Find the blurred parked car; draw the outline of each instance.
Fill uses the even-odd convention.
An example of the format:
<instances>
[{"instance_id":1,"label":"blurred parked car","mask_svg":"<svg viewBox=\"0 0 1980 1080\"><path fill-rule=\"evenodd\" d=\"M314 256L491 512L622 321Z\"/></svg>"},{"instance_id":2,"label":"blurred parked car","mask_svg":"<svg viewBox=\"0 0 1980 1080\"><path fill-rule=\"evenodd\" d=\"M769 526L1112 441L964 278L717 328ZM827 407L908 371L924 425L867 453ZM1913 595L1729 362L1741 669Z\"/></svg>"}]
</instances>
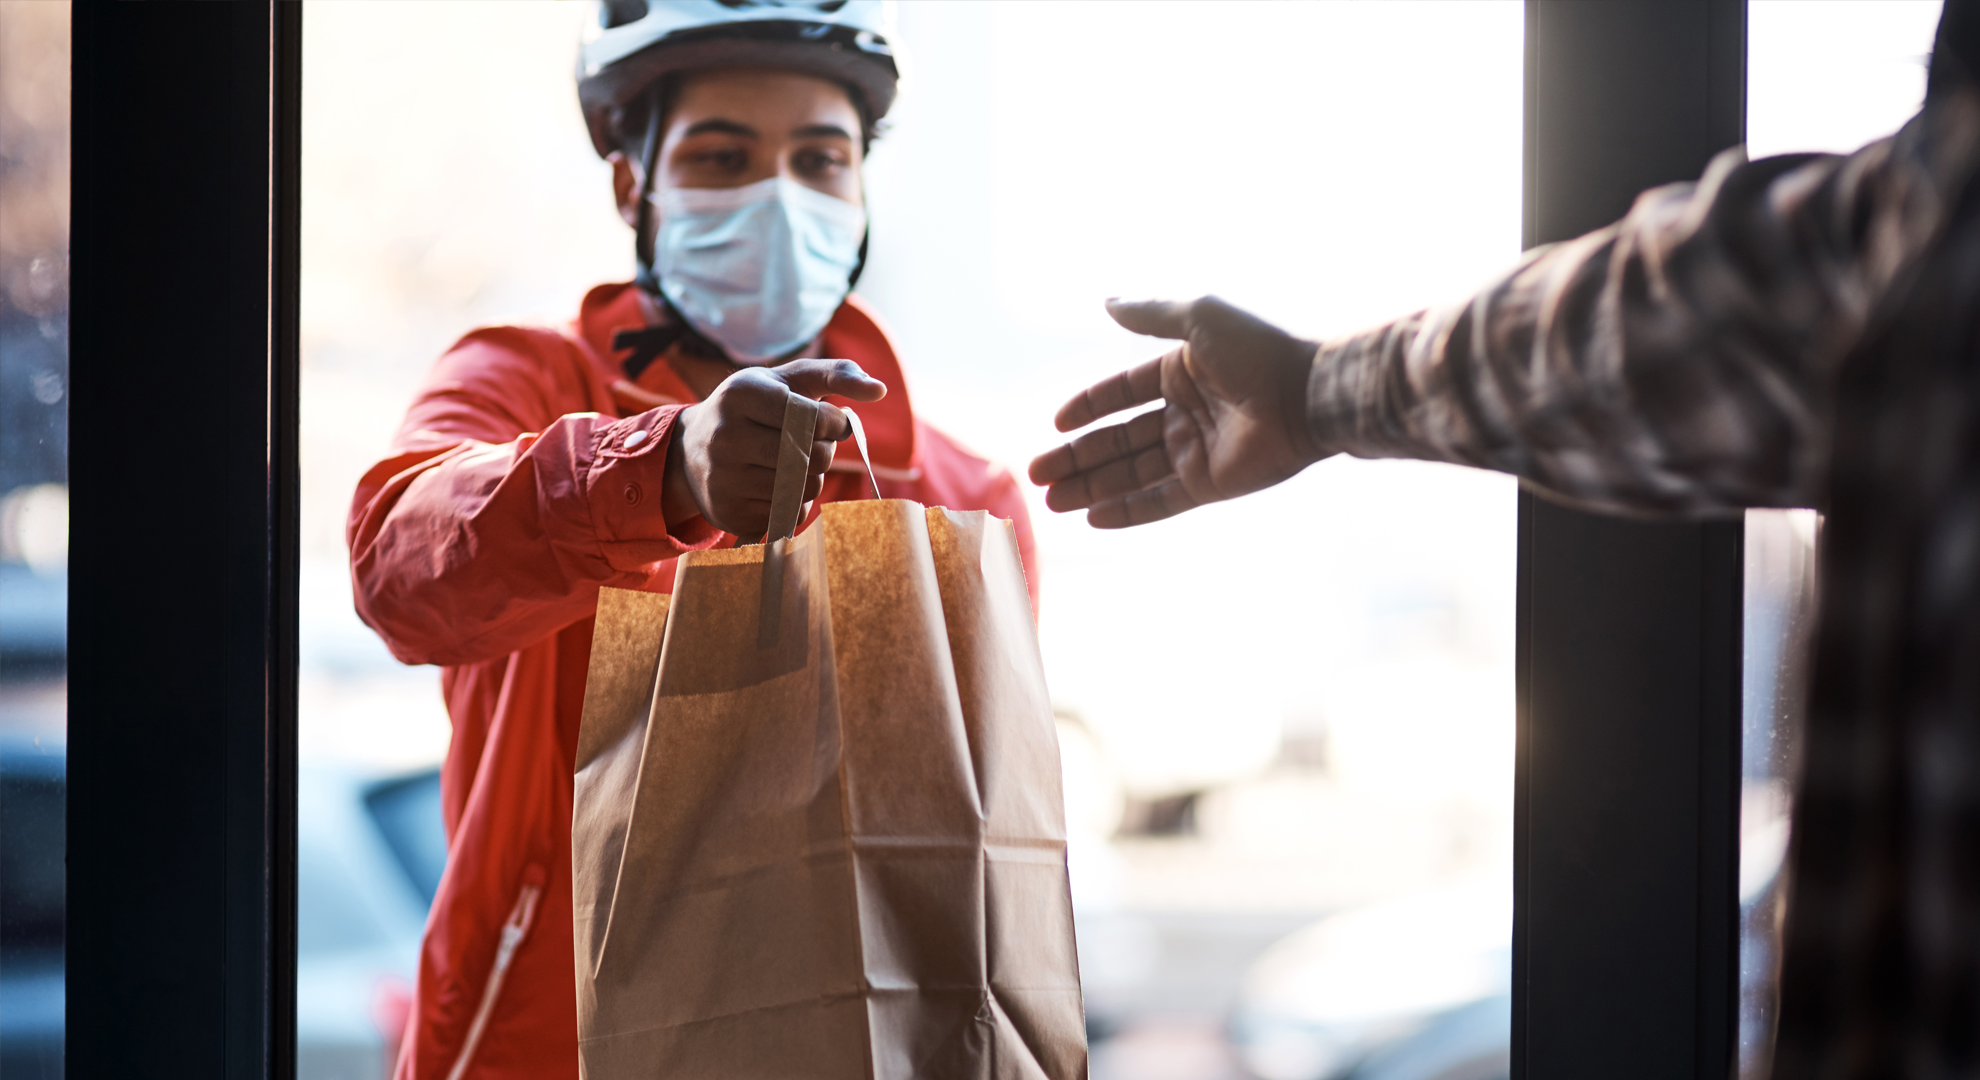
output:
<instances>
[{"instance_id":1,"label":"blurred parked car","mask_svg":"<svg viewBox=\"0 0 1980 1080\"><path fill-rule=\"evenodd\" d=\"M1248 971L1230 1026L1230 1038L1246 1068L1262 1080L1501 1080L1510 1075L1512 895L1503 881L1423 894L1336 914L1275 943ZM1742 1041L1751 1042L1770 1016L1773 937L1778 878L1787 844L1785 798L1769 813L1745 812L1739 896L1742 931Z\"/></svg>"},{"instance_id":2,"label":"blurred parked car","mask_svg":"<svg viewBox=\"0 0 1980 1080\"><path fill-rule=\"evenodd\" d=\"M67 577L65 571L39 572L20 562L0 560L0 672L10 679L60 672L65 655L66 637ZM0 516L9 508L0 499Z\"/></svg>"},{"instance_id":3,"label":"blurred parked car","mask_svg":"<svg viewBox=\"0 0 1980 1080\"><path fill-rule=\"evenodd\" d=\"M1267 950L1247 974L1231 1024L1231 1037L1245 1066L1264 1080L1494 1080L1509 1076L1512 900L1509 883L1492 883L1421 894L1334 915L1285 938Z\"/></svg>"},{"instance_id":4,"label":"blurred parked car","mask_svg":"<svg viewBox=\"0 0 1980 1080\"><path fill-rule=\"evenodd\" d=\"M408 1014L421 934L446 858L437 769L381 778L374 770L330 765L306 765L299 776L297 1042L297 1080L380 1080L388 1075Z\"/></svg>"},{"instance_id":5,"label":"blurred parked car","mask_svg":"<svg viewBox=\"0 0 1980 1080\"><path fill-rule=\"evenodd\" d=\"M373 771L305 766L299 779L298 1080L379 1080L387 1075L407 1014L421 931L446 858L436 769L382 778ZM9 739L0 743L0 803L5 805L6 834L0 841L0 1078L59 1080L63 1073L66 756L60 746Z\"/></svg>"}]
</instances>

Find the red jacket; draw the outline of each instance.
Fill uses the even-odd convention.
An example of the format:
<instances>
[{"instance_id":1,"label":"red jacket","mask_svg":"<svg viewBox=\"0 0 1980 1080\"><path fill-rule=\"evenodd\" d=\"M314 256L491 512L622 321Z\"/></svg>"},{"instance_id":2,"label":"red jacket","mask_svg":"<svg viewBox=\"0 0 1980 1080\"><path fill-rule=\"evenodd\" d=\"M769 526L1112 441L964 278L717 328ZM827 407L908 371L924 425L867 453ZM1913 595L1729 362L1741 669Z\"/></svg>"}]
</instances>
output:
<instances>
[{"instance_id":1,"label":"red jacket","mask_svg":"<svg viewBox=\"0 0 1980 1080\"><path fill-rule=\"evenodd\" d=\"M626 383L609 347L615 330L644 325L641 303L630 285L594 288L567 331L498 327L473 331L438 361L384 458L359 481L348 526L357 612L405 663L444 665L442 686L454 730L440 781L450 852L423 942L413 1010L397 1068L401 1080L577 1077L569 836L573 765L598 587L670 591L678 554L734 541L699 519L666 523L660 512L663 469L674 418L695 397L664 362L651 364L636 385ZM1032 532L1015 478L914 417L894 348L872 314L854 298L842 307L824 333L825 355L851 359L890 388L882 402L859 405L884 495L961 509L984 509L1015 522L1027 571L1033 571ZM838 455L820 501L861 498L866 480L849 445ZM637 429L651 434L628 451L624 438Z\"/></svg>"}]
</instances>

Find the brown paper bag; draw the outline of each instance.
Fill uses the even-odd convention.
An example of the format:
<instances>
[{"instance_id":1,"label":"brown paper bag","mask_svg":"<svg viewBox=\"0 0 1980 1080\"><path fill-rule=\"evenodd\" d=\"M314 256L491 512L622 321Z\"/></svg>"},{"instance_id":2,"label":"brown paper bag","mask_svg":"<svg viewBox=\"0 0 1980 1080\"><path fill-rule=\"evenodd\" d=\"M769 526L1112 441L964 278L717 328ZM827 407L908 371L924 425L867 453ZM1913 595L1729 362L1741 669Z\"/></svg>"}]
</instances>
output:
<instances>
[{"instance_id":1,"label":"brown paper bag","mask_svg":"<svg viewBox=\"0 0 1980 1080\"><path fill-rule=\"evenodd\" d=\"M578 1022L583 1074L590 1080L630 1078L1084 1078L1087 1055L1069 895L1058 748L1017 547L1009 522L896 500L827 504L817 525L798 538L683 557L672 597L605 589L600 598L577 760L573 833ZM796 522L787 481L793 443L810 444L811 419L789 415L772 521ZM794 396L792 412L815 415L816 404Z\"/></svg>"}]
</instances>

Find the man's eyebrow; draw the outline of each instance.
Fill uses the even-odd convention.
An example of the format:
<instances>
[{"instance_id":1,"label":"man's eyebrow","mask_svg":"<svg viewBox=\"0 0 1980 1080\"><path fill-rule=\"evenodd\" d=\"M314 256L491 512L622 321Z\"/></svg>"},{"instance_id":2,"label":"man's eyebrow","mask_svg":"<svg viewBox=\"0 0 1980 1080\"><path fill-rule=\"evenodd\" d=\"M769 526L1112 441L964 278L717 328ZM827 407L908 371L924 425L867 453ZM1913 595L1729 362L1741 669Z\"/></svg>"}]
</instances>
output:
<instances>
[{"instance_id":1,"label":"man's eyebrow","mask_svg":"<svg viewBox=\"0 0 1980 1080\"><path fill-rule=\"evenodd\" d=\"M837 137L849 141L853 141L853 136L842 127L832 124L812 124L799 127L790 134L794 138L804 138Z\"/></svg>"},{"instance_id":2,"label":"man's eyebrow","mask_svg":"<svg viewBox=\"0 0 1980 1080\"><path fill-rule=\"evenodd\" d=\"M756 130L744 124L731 120L720 118L713 118L695 122L684 132L683 137L690 137L705 133L717 133L730 134L750 138L756 138L760 135Z\"/></svg>"}]
</instances>

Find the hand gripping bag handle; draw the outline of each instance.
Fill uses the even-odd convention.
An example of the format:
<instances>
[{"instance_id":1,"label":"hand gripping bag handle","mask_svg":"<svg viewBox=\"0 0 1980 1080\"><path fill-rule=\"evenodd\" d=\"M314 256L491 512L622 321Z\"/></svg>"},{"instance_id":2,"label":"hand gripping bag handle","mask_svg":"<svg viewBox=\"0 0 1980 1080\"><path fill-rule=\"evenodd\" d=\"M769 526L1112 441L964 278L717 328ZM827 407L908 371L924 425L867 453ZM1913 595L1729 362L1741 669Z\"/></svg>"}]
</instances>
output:
<instances>
[{"instance_id":1,"label":"hand gripping bag handle","mask_svg":"<svg viewBox=\"0 0 1980 1080\"><path fill-rule=\"evenodd\" d=\"M759 648L773 648L778 639L782 606L784 545L779 542L792 538L800 522L804 506L803 497L820 403L802 394L788 394L766 535L759 617ZM880 496L860 418L851 409L844 409L854 440L866 468L875 499Z\"/></svg>"},{"instance_id":2,"label":"hand gripping bag handle","mask_svg":"<svg viewBox=\"0 0 1980 1080\"><path fill-rule=\"evenodd\" d=\"M790 393L787 398L778 462L765 541L769 543L792 537L801 521L804 505L803 496L820 403L801 394ZM865 466L874 497L881 497L873 471L863 426L857 414L852 409L842 409L851 427L853 440Z\"/></svg>"}]
</instances>

